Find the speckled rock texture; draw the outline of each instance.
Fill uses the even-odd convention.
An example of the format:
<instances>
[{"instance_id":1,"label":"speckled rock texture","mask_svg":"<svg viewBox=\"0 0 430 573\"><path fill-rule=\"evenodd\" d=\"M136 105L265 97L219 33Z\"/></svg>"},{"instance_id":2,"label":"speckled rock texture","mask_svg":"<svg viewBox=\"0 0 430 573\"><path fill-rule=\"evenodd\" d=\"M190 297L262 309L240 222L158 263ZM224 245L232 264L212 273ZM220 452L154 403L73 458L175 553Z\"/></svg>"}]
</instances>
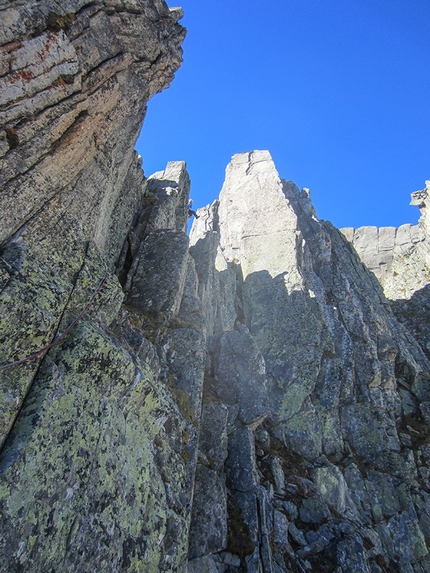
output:
<instances>
[{"instance_id":1,"label":"speckled rock texture","mask_svg":"<svg viewBox=\"0 0 430 573\"><path fill-rule=\"evenodd\" d=\"M146 180L133 147L140 130L149 98L169 85L182 59L183 27L178 24L182 9L169 9L163 0L24 2L16 0L0 3L0 365L4 366L32 355L58 338L97 294L87 312L59 343L28 362L0 370L1 451L0 456L0 568L8 573L119 572L140 573L184 571L187 561L191 503L196 462L205 351L205 344L194 263L189 255L186 228L189 181L184 162L169 163L165 170ZM154 310L149 303L151 283L135 302L133 296L144 271L141 264L164 253L165 243L152 237L169 237L182 253L165 268L155 259L158 305Z\"/></svg>"},{"instance_id":2,"label":"speckled rock texture","mask_svg":"<svg viewBox=\"0 0 430 573\"><path fill-rule=\"evenodd\" d=\"M235 155L226 170L226 179L218 201L200 211L191 233L191 253L195 260L201 299L205 310L208 343L202 427L212 428L202 434L193 505L189 572L258 572L423 573L430 570L428 549L430 424L429 362L419 341L396 317L374 274L364 265L347 239L329 223L318 220L307 191L280 179L268 152L257 151ZM198 545L205 523L216 524L217 537ZM216 449L216 426L220 443L227 447Z\"/></svg>"},{"instance_id":3,"label":"speckled rock texture","mask_svg":"<svg viewBox=\"0 0 430 573\"><path fill-rule=\"evenodd\" d=\"M2 56L0 127L0 208L1 284L0 313L3 318L0 333L0 362L4 363L24 357L51 342L58 329L72 292L87 264L89 247L109 269L113 268L135 214L139 209L144 180L139 158L132 148L140 130L150 96L168 86L181 60L184 29L176 22L182 14L179 10L170 11L164 1L89 2L77 0L60 4L47 0L38 3L6 2L1 3L0 41ZM2 423L1 440L10 428L40 362L35 361L8 376L8 393L1 398ZM103 275L103 265L87 287L87 294ZM70 309L72 316L79 311L77 306Z\"/></svg>"},{"instance_id":4,"label":"speckled rock texture","mask_svg":"<svg viewBox=\"0 0 430 573\"><path fill-rule=\"evenodd\" d=\"M199 211L190 242L186 234L190 182L184 161L173 161L146 180L133 147L145 115L148 98L168 86L181 61L184 30L180 25L181 8L168 8L163 0L0 1L0 564L7 573L394 573L427 573L430 569L430 452L429 337L425 325L428 279L427 188L412 197L424 214L419 226L391 230L339 231L316 217L308 192L280 179L268 151L234 155L218 202Z\"/></svg>"}]
</instances>

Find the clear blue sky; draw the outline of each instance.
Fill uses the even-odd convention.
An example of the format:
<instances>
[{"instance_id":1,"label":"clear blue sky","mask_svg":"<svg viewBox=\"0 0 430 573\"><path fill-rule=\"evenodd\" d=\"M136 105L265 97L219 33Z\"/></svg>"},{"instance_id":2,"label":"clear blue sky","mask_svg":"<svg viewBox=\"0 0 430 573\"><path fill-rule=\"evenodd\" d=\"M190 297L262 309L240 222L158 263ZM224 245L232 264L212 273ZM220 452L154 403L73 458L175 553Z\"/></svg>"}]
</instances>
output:
<instances>
[{"instance_id":1,"label":"clear blue sky","mask_svg":"<svg viewBox=\"0 0 430 573\"><path fill-rule=\"evenodd\" d=\"M300 187L309 187L319 218L329 220L339 227L369 225L384 226L418 222L419 210L408 205L411 192L424 187L424 181L430 177L430 0L251 0L181 0L185 15L181 23L189 30L184 45L184 62L170 88L149 101L147 117L136 147L143 158L145 175L163 169L168 160L185 160L192 180L191 194L196 208L210 203L218 197L224 178L225 169L233 154L254 149L269 149L281 177L293 181Z\"/></svg>"}]
</instances>

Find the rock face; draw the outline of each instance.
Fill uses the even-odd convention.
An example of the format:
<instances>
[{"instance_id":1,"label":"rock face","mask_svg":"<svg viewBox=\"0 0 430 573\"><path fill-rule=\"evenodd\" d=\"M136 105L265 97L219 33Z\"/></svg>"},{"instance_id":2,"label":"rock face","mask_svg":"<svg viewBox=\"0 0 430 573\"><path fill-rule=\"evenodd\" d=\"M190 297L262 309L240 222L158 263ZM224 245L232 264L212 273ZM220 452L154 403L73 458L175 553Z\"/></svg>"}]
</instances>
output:
<instances>
[{"instance_id":1,"label":"rock face","mask_svg":"<svg viewBox=\"0 0 430 573\"><path fill-rule=\"evenodd\" d=\"M49 1L28 5L18 2L2 4L0 38L4 63L1 79L1 156L0 240L2 247L1 283L4 288L0 302L1 314L11 318L1 323L1 363L27 356L50 343L57 330L64 328L60 321L76 314L80 304L103 275L103 266L113 267L139 205L144 182L139 160L133 148L143 120L148 98L168 85L181 61L181 44L185 32L177 22L180 12L170 11L163 1L109 2L76 1L65 2L60 10L58 3ZM1 440L9 430L38 367L37 360L17 373L12 372L7 394L1 398L2 421ZM84 283L80 278L90 264L92 279L73 304L71 296ZM112 283L111 294L114 301L109 319L114 318L122 292Z\"/></svg>"},{"instance_id":2,"label":"rock face","mask_svg":"<svg viewBox=\"0 0 430 573\"><path fill-rule=\"evenodd\" d=\"M7 573L235 573L357 573L424 573L430 570L430 417L428 328L423 322L427 308L428 266L427 189L413 196L424 214L418 229L342 231L317 219L308 192L280 179L267 151L234 155L218 202L199 211L190 242L186 234L190 183L184 161L172 162L146 180L133 147L143 120L148 98L168 85L181 60L181 9L167 7L163 0L80 1L0 2L0 153L1 157L0 230L0 559Z\"/></svg>"},{"instance_id":3,"label":"rock face","mask_svg":"<svg viewBox=\"0 0 430 573\"><path fill-rule=\"evenodd\" d=\"M406 325L420 343L430 359L430 277L429 273L430 263L430 255L429 230L430 220L428 215L429 203L430 181L426 181L425 189L412 193L411 205L419 206L421 214L419 224L415 226L409 224L403 225L397 229L393 227L378 228L374 227L362 227L358 229L347 228L341 230L354 247L364 264L375 274L382 286L386 297L391 301L392 308L399 321Z\"/></svg>"},{"instance_id":4,"label":"rock face","mask_svg":"<svg viewBox=\"0 0 430 573\"><path fill-rule=\"evenodd\" d=\"M234 155L218 202L200 211L191 234L192 251L199 279L199 291L206 314L208 353L204 389L203 428L210 427L210 437L202 433L193 507L190 572L235 571L260 572L303 571L335 572L428 571L429 459L429 360L411 332L397 320L376 278L362 263L348 241L329 223L318 221L307 191L280 179L267 151ZM217 535L197 543L214 523Z\"/></svg>"},{"instance_id":5,"label":"rock face","mask_svg":"<svg viewBox=\"0 0 430 573\"><path fill-rule=\"evenodd\" d=\"M168 8L163 0L44 2L1 2L0 145L1 184L0 205L0 365L5 366L35 354L34 359L1 370L0 559L4 572L128 572L183 571L186 565L205 352L200 305L196 295L196 277L185 232L189 181L184 162L174 163L147 181L133 147L144 117L148 98L168 85L181 61L184 30L178 23L182 10ZM92 298L93 304L70 332L49 350L45 350L81 313ZM167 260L171 247L176 249L163 274L156 261Z\"/></svg>"}]
</instances>

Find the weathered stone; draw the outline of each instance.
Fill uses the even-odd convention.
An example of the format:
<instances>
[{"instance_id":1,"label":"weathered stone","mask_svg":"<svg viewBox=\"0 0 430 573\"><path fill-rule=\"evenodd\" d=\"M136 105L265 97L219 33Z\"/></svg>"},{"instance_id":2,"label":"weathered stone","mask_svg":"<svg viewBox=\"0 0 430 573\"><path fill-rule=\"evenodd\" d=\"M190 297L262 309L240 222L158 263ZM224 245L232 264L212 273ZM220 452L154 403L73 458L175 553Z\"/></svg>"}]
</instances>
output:
<instances>
[{"instance_id":1,"label":"weathered stone","mask_svg":"<svg viewBox=\"0 0 430 573\"><path fill-rule=\"evenodd\" d=\"M244 325L238 324L237 330L225 332L219 340L219 347L214 350L215 356L214 373L216 394L228 405L239 404L239 417L243 423L247 424L254 428L266 418L269 413L269 408L266 384L266 373L264 360L248 330Z\"/></svg>"},{"instance_id":2,"label":"weathered stone","mask_svg":"<svg viewBox=\"0 0 430 573\"><path fill-rule=\"evenodd\" d=\"M292 538L297 544L301 546L305 546L307 545L307 541L303 533L297 528L295 524L289 522L288 526L288 530Z\"/></svg>"},{"instance_id":3,"label":"weathered stone","mask_svg":"<svg viewBox=\"0 0 430 573\"><path fill-rule=\"evenodd\" d=\"M169 229L175 229L178 231L186 231L188 216L188 199L190 188L190 182L185 162L168 162L165 170L154 174L148 178L146 193L155 198L155 203L151 211L151 215L149 221L149 226L154 228Z\"/></svg>"},{"instance_id":4,"label":"weathered stone","mask_svg":"<svg viewBox=\"0 0 430 573\"><path fill-rule=\"evenodd\" d=\"M194 266L186 255L182 268L184 279L170 296L169 318L192 313L191 322L166 326L166 319L160 312L157 320L165 325L161 336L141 313L120 309L124 296L113 269L117 261L119 273L130 270L149 229L182 232L186 226L189 182L184 163L168 164L157 191L146 186L140 159L133 150L150 96L167 86L180 62L184 29L177 23L182 11L170 11L162 0L138 0L110 3L70 0L61 4L45 0L32 6L12 1L2 8L2 59L0 119L3 129L0 144L2 190L1 195L0 360L2 364L26 357L44 348L85 309L85 318L57 345L34 360L1 373L2 405L1 504L6 517L0 534L2 563L8 570L129 571L179 571L186 566L203 376L204 342ZM167 363L158 342L177 346L175 359ZM179 193L164 185L165 180L176 182ZM181 399L187 390L189 407ZM169 371L175 382L171 391ZM183 233L185 255L188 241Z\"/></svg>"},{"instance_id":5,"label":"weathered stone","mask_svg":"<svg viewBox=\"0 0 430 573\"><path fill-rule=\"evenodd\" d=\"M51 219L56 220L66 213L75 217L102 250L106 242L112 210L121 192L129 167L135 156L130 143L138 136L148 98L168 85L181 59L180 44L184 36L184 31L162 2L152 6L149 16L146 2L136 2L130 11L106 11L102 3L71 1L52 29L52 14L58 14L59 8L54 2L46 0L41 4L26 8L15 2L2 11L3 22L10 23L6 37L13 36L9 74L1 78L6 107L0 108L0 122L10 135L9 149L4 150L1 169L4 185L9 184L2 194L0 237L1 242L11 237L33 216L31 229L43 223L43 214L48 212ZM84 216L81 207L84 203L89 206ZM144 41L136 42L136 35L143 35ZM62 199L60 207L56 200L60 195Z\"/></svg>"},{"instance_id":6,"label":"weathered stone","mask_svg":"<svg viewBox=\"0 0 430 573\"><path fill-rule=\"evenodd\" d=\"M149 233L145 241L133 282L129 302L136 308L144 313L148 313L168 321L176 317L180 308L186 278L188 251L188 238L184 233L165 229L158 229Z\"/></svg>"},{"instance_id":7,"label":"weathered stone","mask_svg":"<svg viewBox=\"0 0 430 573\"><path fill-rule=\"evenodd\" d=\"M270 460L271 469L275 481L276 491L281 494L285 493L285 477L280 463L278 458L274 457Z\"/></svg>"},{"instance_id":8,"label":"weathered stone","mask_svg":"<svg viewBox=\"0 0 430 573\"><path fill-rule=\"evenodd\" d=\"M348 501L348 488L342 473L338 467L332 465L327 467L318 468L313 472L313 476L316 485L320 491L326 503L340 513L344 513L346 509Z\"/></svg>"},{"instance_id":9,"label":"weathered stone","mask_svg":"<svg viewBox=\"0 0 430 573\"><path fill-rule=\"evenodd\" d=\"M288 518L293 521L298 517L298 510L295 504L294 504L290 501L288 501L283 503L283 507Z\"/></svg>"},{"instance_id":10,"label":"weathered stone","mask_svg":"<svg viewBox=\"0 0 430 573\"><path fill-rule=\"evenodd\" d=\"M180 62L184 30L178 23L183 10L168 8L163 0L72 1L27 3L15 0L1 6L0 41L0 180L0 362L5 365L35 353L35 359L0 371L1 395L0 505L2 512L0 554L7 571L129 572L264 573L307 571L423 573L429 569L430 353L430 336L428 184L412 198L423 213L419 226L348 229L342 234L329 223L318 220L308 191L279 178L268 151L237 154L228 167L219 202L200 210L191 234L191 249L186 234L190 183L184 161L173 162L146 180L134 147L150 96L167 86ZM55 340L71 324L76 327Z\"/></svg>"},{"instance_id":11,"label":"weathered stone","mask_svg":"<svg viewBox=\"0 0 430 573\"><path fill-rule=\"evenodd\" d=\"M419 206L422 215L418 225L404 224L397 229L391 228L382 228L377 231L377 239L373 236L366 242L360 241L359 236L363 234L363 230L369 235L369 228L363 228L355 231L343 230L344 234L351 242L362 260L377 277L384 289L384 293L392 302L393 310L401 322L406 325L417 339L428 356L430 351L430 330L426 327L429 310L429 275L430 261L428 245L429 239L428 196L429 183L427 180L425 189L412 194L412 200L411 204Z\"/></svg>"},{"instance_id":12,"label":"weathered stone","mask_svg":"<svg viewBox=\"0 0 430 573\"><path fill-rule=\"evenodd\" d=\"M195 478L193 509L190 528L189 555L190 559L219 552L227 547L227 492L225 484L224 463L227 456L227 428L228 410L222 403L204 405L202 411L202 419L199 440L199 449L203 452L208 467L198 465ZM208 531L212 532L208 537Z\"/></svg>"},{"instance_id":13,"label":"weathered stone","mask_svg":"<svg viewBox=\"0 0 430 573\"><path fill-rule=\"evenodd\" d=\"M391 556L394 560L398 561L402 564L409 564L418 561L427 555L428 551L423 534L418 526L417 517L414 510L410 509L408 511L399 513L391 518L388 523L388 527L393 543L393 548Z\"/></svg>"},{"instance_id":14,"label":"weathered stone","mask_svg":"<svg viewBox=\"0 0 430 573\"><path fill-rule=\"evenodd\" d=\"M418 412L417 400L423 403L421 414L425 420L429 365L419 345L393 317L379 284L344 238L331 224L318 221L307 189L300 191L294 184L280 180L266 151L235 156L229 166L219 202L200 210L191 234L191 252L196 261L200 295L205 302L206 318L210 336L207 382L211 397L222 401L229 409L229 456L227 460L227 482L234 505L228 508L230 518L238 506L245 529L235 528L249 544L249 554L245 559L246 571L256 571L263 565L269 570L293 566L281 556L272 541L267 553L265 543L289 518L310 528L309 539L291 522L288 527L303 547L293 560L306 570L317 565L318 555L343 571L370 570L366 547L370 544L369 558L390 561L393 547L377 535L373 541L363 539L352 523L377 526L383 519L392 520L393 534L386 532L384 539L391 539L404 508L411 506L418 473L412 454L417 439L427 440L425 426L409 425ZM266 380L270 416L264 422L264 430L256 431L258 472L253 463L255 452L239 425L241 404L240 388L247 389L257 366L230 384L232 367L243 353L236 343L238 324L245 324L250 337L248 363L262 353L261 371ZM368 259L381 272L396 264L397 253L408 254L411 244L418 244L423 237L408 226L397 231L393 228L349 230L344 234L367 250ZM266 495L259 522L255 512L255 499L263 483ZM418 564L421 547L418 531L406 543L417 548L411 561ZM262 555L256 557L254 527L260 530ZM337 558L333 561L333 543L338 545ZM319 523L318 533L310 534Z\"/></svg>"},{"instance_id":15,"label":"weathered stone","mask_svg":"<svg viewBox=\"0 0 430 573\"><path fill-rule=\"evenodd\" d=\"M274 511L274 540L280 552L287 551L292 551L288 541L289 524L287 518L284 514L279 511Z\"/></svg>"},{"instance_id":16,"label":"weathered stone","mask_svg":"<svg viewBox=\"0 0 430 573\"><path fill-rule=\"evenodd\" d=\"M206 557L199 558L189 561L187 571L187 573L221 573L217 563L210 557L204 556ZM224 568L221 570L224 571Z\"/></svg>"},{"instance_id":17,"label":"weathered stone","mask_svg":"<svg viewBox=\"0 0 430 573\"><path fill-rule=\"evenodd\" d=\"M360 571L364 573L371 573L366 555L361 538L357 535L350 536L339 542L336 549L337 551L337 559L342 572L347 573L354 573Z\"/></svg>"},{"instance_id":18,"label":"weathered stone","mask_svg":"<svg viewBox=\"0 0 430 573\"><path fill-rule=\"evenodd\" d=\"M258 483L258 479L255 462L255 450L252 430L248 426L238 428L234 434L229 436L228 449L228 456L226 461L227 469L227 475L232 482L234 488L240 491L256 491L256 487Z\"/></svg>"},{"instance_id":19,"label":"weathered stone","mask_svg":"<svg viewBox=\"0 0 430 573\"><path fill-rule=\"evenodd\" d=\"M7 529L3 530L1 552L10 569L23 564L28 571L38 571L55 566L59 559L73 570L112 566L128 569L135 555L140 555L142 572L146 569L145 563L158 562L162 550L155 541L159 534L165 535L167 526L166 501L163 482L152 460L151 443L161 430L170 408L166 393L157 388L151 372L107 337L89 325L82 322L45 364L27 400L2 453L2 507L9 520ZM176 453L177 474L184 474L184 463ZM125 547L124 552L118 553L118 546ZM143 424L147 431L142 435ZM44 480L38 478L42 473Z\"/></svg>"},{"instance_id":20,"label":"weathered stone","mask_svg":"<svg viewBox=\"0 0 430 573\"><path fill-rule=\"evenodd\" d=\"M316 459L322 452L321 430L318 418L312 404L306 400L302 411L295 414L291 417L285 425L284 436L285 444L295 452L307 459Z\"/></svg>"},{"instance_id":21,"label":"weathered stone","mask_svg":"<svg viewBox=\"0 0 430 573\"><path fill-rule=\"evenodd\" d=\"M315 531L311 530L306 535L306 539L309 544L308 554L315 554L320 552L327 547L330 543L336 536L338 532L335 525L329 522L324 524ZM346 531L342 532L346 534ZM308 548L304 548L305 550Z\"/></svg>"},{"instance_id":22,"label":"weathered stone","mask_svg":"<svg viewBox=\"0 0 430 573\"><path fill-rule=\"evenodd\" d=\"M227 457L227 432L228 410L226 406L219 402L211 404L205 404L202 409L202 419L199 440L199 447L205 454L212 468L218 471L223 469L224 463Z\"/></svg>"},{"instance_id":23,"label":"weathered stone","mask_svg":"<svg viewBox=\"0 0 430 573\"><path fill-rule=\"evenodd\" d=\"M88 244L97 245L100 260L112 268L141 196L143 179L140 164L130 142L139 133L149 95L166 87L180 62L183 30L170 15L165 3L159 3L153 14L156 20L163 14L166 20L158 26L173 33L175 38L160 40L156 25L149 26L145 2L138 2L130 14L137 30L148 30L142 43L153 47L160 56L157 63L147 63L145 72L137 75L138 47L127 39L127 31L121 29L119 12L105 12L102 2L71 1L61 9L54 2L46 1L27 7L18 2L9 3L2 11L2 28L9 60L8 73L1 78L5 100L0 108L0 122L6 134L6 145L1 154L2 191L0 202L0 235L2 258L12 261L13 275L0 296L1 316L16 316L15 320L2 322L1 340L2 364L28 356L52 342L62 314L75 317L80 309L67 307L70 293L80 285L79 277L87 261ZM7 432L39 366L36 360L13 371L5 407L5 427ZM87 293L95 289L103 275L102 271L92 276Z\"/></svg>"},{"instance_id":24,"label":"weathered stone","mask_svg":"<svg viewBox=\"0 0 430 573\"><path fill-rule=\"evenodd\" d=\"M227 548L227 509L226 490L225 486L217 472L199 464L197 465L195 489L194 495L198 501L194 506L190 529L190 540L189 555L190 559L194 559L198 557L215 553Z\"/></svg>"},{"instance_id":25,"label":"weathered stone","mask_svg":"<svg viewBox=\"0 0 430 573\"><path fill-rule=\"evenodd\" d=\"M300 508L299 509L299 516L302 521L306 523L310 523L319 524L330 517L330 512L326 504L320 495L317 495L303 500Z\"/></svg>"}]
</instances>

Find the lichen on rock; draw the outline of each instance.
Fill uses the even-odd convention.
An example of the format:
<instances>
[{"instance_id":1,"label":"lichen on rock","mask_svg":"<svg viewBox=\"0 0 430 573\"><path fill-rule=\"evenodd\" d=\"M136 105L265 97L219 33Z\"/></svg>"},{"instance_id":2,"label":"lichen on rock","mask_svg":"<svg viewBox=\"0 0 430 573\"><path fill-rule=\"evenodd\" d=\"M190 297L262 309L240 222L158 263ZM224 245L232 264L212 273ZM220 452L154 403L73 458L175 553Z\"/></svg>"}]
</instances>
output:
<instances>
[{"instance_id":1,"label":"lichen on rock","mask_svg":"<svg viewBox=\"0 0 430 573\"><path fill-rule=\"evenodd\" d=\"M213 402L228 407L227 506L227 530L250 549L245 552L231 542L226 548L241 560L237 570L304 571L413 571L426 571L430 560L424 532L418 524L423 506L415 494L425 472L417 468L415 444L428 442L428 430L424 419L429 388L429 362L412 330L405 329L400 308L396 319L377 279L362 262L344 236L328 222L319 222L310 201L309 190L299 190L293 183L280 180L268 152L253 152L236 155L228 167L219 201L200 211L191 233L191 253L196 261L200 295L205 304L209 358L206 375L207 394ZM255 425L240 415L242 391L248 404L264 390L267 394L268 413ZM209 563L217 571L227 571L222 564L223 551L207 549L207 554L192 560L192 571L205 571ZM234 341L244 330L250 337L246 358ZM205 493L197 487L193 502L197 515L205 500ZM243 378L236 374L240 360L253 371ZM390 246L388 233L379 233L388 258ZM255 389L248 386L257 373ZM278 535L281 528L288 539ZM261 407L267 398L258 398Z\"/></svg>"},{"instance_id":2,"label":"lichen on rock","mask_svg":"<svg viewBox=\"0 0 430 573\"><path fill-rule=\"evenodd\" d=\"M0 172L0 364L0 443L0 558L7 572L242 573L305 571L426 573L430 567L430 470L430 332L424 323L428 304L428 187L412 196L423 215L418 227L339 229L317 218L308 191L280 178L268 151L244 152L233 157L218 201L200 210L189 239L186 234L190 182L184 161L169 162L165 168L146 179L133 146L140 130L149 97L167 87L181 61L182 9L168 7L163 0L76 0L29 3L14 0L0 6Z\"/></svg>"},{"instance_id":3,"label":"lichen on rock","mask_svg":"<svg viewBox=\"0 0 430 573\"><path fill-rule=\"evenodd\" d=\"M141 161L132 148L140 130L149 97L168 86L181 60L184 29L178 22L182 15L181 9L169 9L163 0L107 3L70 0L61 6L47 0L30 7L14 1L1 8L2 19L0 39L2 54L0 120L4 134L0 140L2 187L1 201L0 360L4 366L50 347L33 360L1 371L2 440L0 497L2 510L1 559L8 571L179 571L186 563L204 354L194 349L204 341L191 262L186 257L180 269L181 285L175 294L173 314L157 309L158 320L122 306L129 294L121 277L134 279L136 251L129 248L134 236L138 250L150 231L168 234L173 226L187 255L188 240L185 234L189 181L183 161L167 165L166 176L177 179L174 210L165 186L158 190L158 209L153 204L154 191L141 169ZM165 359L164 348L174 340L182 305L193 309L194 322L181 324L185 335L176 344L177 372ZM191 402L193 417L187 417L176 400L176 385L194 396ZM182 363L191 344L195 356L189 369ZM79 316L79 321L59 342L49 347Z\"/></svg>"}]
</instances>

